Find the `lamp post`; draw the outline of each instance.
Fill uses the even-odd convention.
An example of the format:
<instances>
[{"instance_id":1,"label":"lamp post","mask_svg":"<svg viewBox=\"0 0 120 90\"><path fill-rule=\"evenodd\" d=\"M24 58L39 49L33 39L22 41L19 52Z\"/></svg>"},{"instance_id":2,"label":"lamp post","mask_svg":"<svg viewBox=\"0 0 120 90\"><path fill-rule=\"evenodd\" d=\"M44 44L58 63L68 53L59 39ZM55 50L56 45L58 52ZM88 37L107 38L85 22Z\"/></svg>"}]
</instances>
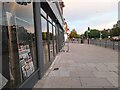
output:
<instances>
[{"instance_id":1,"label":"lamp post","mask_svg":"<svg viewBox=\"0 0 120 90\"><path fill-rule=\"evenodd\" d=\"M100 40L102 40L102 34L100 30Z\"/></svg>"},{"instance_id":2,"label":"lamp post","mask_svg":"<svg viewBox=\"0 0 120 90\"><path fill-rule=\"evenodd\" d=\"M89 37L90 27L88 27L87 34L87 39L89 45Z\"/></svg>"},{"instance_id":3,"label":"lamp post","mask_svg":"<svg viewBox=\"0 0 120 90\"><path fill-rule=\"evenodd\" d=\"M108 37L109 41L111 37L110 33L110 29L108 29Z\"/></svg>"},{"instance_id":4,"label":"lamp post","mask_svg":"<svg viewBox=\"0 0 120 90\"><path fill-rule=\"evenodd\" d=\"M100 46L101 46L102 34L100 30Z\"/></svg>"}]
</instances>

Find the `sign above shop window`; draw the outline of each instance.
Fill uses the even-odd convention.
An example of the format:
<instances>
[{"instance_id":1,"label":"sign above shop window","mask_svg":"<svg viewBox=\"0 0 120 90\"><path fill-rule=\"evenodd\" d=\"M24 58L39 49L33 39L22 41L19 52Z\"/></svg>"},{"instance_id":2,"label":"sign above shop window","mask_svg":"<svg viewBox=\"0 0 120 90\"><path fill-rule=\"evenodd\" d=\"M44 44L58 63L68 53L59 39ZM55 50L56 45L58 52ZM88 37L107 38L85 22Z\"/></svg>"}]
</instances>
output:
<instances>
[{"instance_id":1,"label":"sign above shop window","mask_svg":"<svg viewBox=\"0 0 120 90\"><path fill-rule=\"evenodd\" d=\"M21 5L25 5L30 4L32 0L16 0L17 3Z\"/></svg>"}]
</instances>

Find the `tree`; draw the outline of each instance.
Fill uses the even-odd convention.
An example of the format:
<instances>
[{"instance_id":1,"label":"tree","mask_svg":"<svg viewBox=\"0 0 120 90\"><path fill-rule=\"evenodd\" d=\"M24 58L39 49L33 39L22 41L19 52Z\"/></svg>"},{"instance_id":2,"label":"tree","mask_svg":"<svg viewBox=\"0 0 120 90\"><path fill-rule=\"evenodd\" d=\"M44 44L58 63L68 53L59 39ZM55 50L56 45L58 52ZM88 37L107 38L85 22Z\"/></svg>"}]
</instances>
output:
<instances>
[{"instance_id":1,"label":"tree","mask_svg":"<svg viewBox=\"0 0 120 90\"><path fill-rule=\"evenodd\" d=\"M84 35L87 39L87 35L88 33L88 37L91 38L100 38L100 31L96 29L92 29L88 32L89 31L85 31Z\"/></svg>"},{"instance_id":2,"label":"tree","mask_svg":"<svg viewBox=\"0 0 120 90\"><path fill-rule=\"evenodd\" d=\"M80 34L77 34L76 38L80 38L81 37Z\"/></svg>"},{"instance_id":3,"label":"tree","mask_svg":"<svg viewBox=\"0 0 120 90\"><path fill-rule=\"evenodd\" d=\"M94 29L90 31L90 33L89 37L92 38L100 38L100 31L95 29Z\"/></svg>"},{"instance_id":4,"label":"tree","mask_svg":"<svg viewBox=\"0 0 120 90\"><path fill-rule=\"evenodd\" d=\"M77 33L75 29L74 28L71 32L69 37L72 38L76 38L77 37Z\"/></svg>"},{"instance_id":5,"label":"tree","mask_svg":"<svg viewBox=\"0 0 120 90\"><path fill-rule=\"evenodd\" d=\"M47 32L42 32L42 38L43 40L47 40Z\"/></svg>"},{"instance_id":6,"label":"tree","mask_svg":"<svg viewBox=\"0 0 120 90\"><path fill-rule=\"evenodd\" d=\"M118 28L113 28L110 33L110 34L112 37L115 36L119 36L120 34L120 28L116 27Z\"/></svg>"},{"instance_id":7,"label":"tree","mask_svg":"<svg viewBox=\"0 0 120 90\"><path fill-rule=\"evenodd\" d=\"M105 30L101 31L102 35L102 38L108 38L109 35L108 30L103 29Z\"/></svg>"}]
</instances>

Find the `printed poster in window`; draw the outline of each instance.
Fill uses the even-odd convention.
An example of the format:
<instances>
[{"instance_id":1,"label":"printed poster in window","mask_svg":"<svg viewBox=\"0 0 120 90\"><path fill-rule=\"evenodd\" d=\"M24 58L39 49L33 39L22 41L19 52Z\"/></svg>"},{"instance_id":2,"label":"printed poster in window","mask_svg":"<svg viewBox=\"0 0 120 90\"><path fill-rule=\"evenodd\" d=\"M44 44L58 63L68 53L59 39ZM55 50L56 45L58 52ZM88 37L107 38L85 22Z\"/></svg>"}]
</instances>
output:
<instances>
[{"instance_id":1,"label":"printed poster in window","mask_svg":"<svg viewBox=\"0 0 120 90\"><path fill-rule=\"evenodd\" d=\"M30 50L29 45L19 45L19 54L20 64L23 76L24 79L28 78L31 74L35 71L32 58Z\"/></svg>"}]
</instances>

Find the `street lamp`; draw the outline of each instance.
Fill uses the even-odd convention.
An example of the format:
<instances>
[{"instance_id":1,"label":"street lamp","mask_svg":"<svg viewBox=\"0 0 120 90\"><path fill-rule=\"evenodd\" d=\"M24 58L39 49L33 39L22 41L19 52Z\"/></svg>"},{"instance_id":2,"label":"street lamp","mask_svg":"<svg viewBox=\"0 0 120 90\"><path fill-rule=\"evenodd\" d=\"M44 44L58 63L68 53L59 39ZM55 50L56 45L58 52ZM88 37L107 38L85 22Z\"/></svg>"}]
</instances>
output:
<instances>
[{"instance_id":1,"label":"street lamp","mask_svg":"<svg viewBox=\"0 0 120 90\"><path fill-rule=\"evenodd\" d=\"M90 31L88 29L87 32L87 41L89 39L89 35L88 35Z\"/></svg>"},{"instance_id":2,"label":"street lamp","mask_svg":"<svg viewBox=\"0 0 120 90\"><path fill-rule=\"evenodd\" d=\"M100 40L102 40L102 34L100 30Z\"/></svg>"},{"instance_id":3,"label":"street lamp","mask_svg":"<svg viewBox=\"0 0 120 90\"><path fill-rule=\"evenodd\" d=\"M112 38L111 37L110 33L110 29L108 29L108 39Z\"/></svg>"},{"instance_id":4,"label":"street lamp","mask_svg":"<svg viewBox=\"0 0 120 90\"><path fill-rule=\"evenodd\" d=\"M108 36L108 39L112 38L110 37L112 36Z\"/></svg>"},{"instance_id":5,"label":"street lamp","mask_svg":"<svg viewBox=\"0 0 120 90\"><path fill-rule=\"evenodd\" d=\"M89 45L89 35L88 35L90 32L90 27L88 27L87 34L87 39Z\"/></svg>"}]
</instances>

